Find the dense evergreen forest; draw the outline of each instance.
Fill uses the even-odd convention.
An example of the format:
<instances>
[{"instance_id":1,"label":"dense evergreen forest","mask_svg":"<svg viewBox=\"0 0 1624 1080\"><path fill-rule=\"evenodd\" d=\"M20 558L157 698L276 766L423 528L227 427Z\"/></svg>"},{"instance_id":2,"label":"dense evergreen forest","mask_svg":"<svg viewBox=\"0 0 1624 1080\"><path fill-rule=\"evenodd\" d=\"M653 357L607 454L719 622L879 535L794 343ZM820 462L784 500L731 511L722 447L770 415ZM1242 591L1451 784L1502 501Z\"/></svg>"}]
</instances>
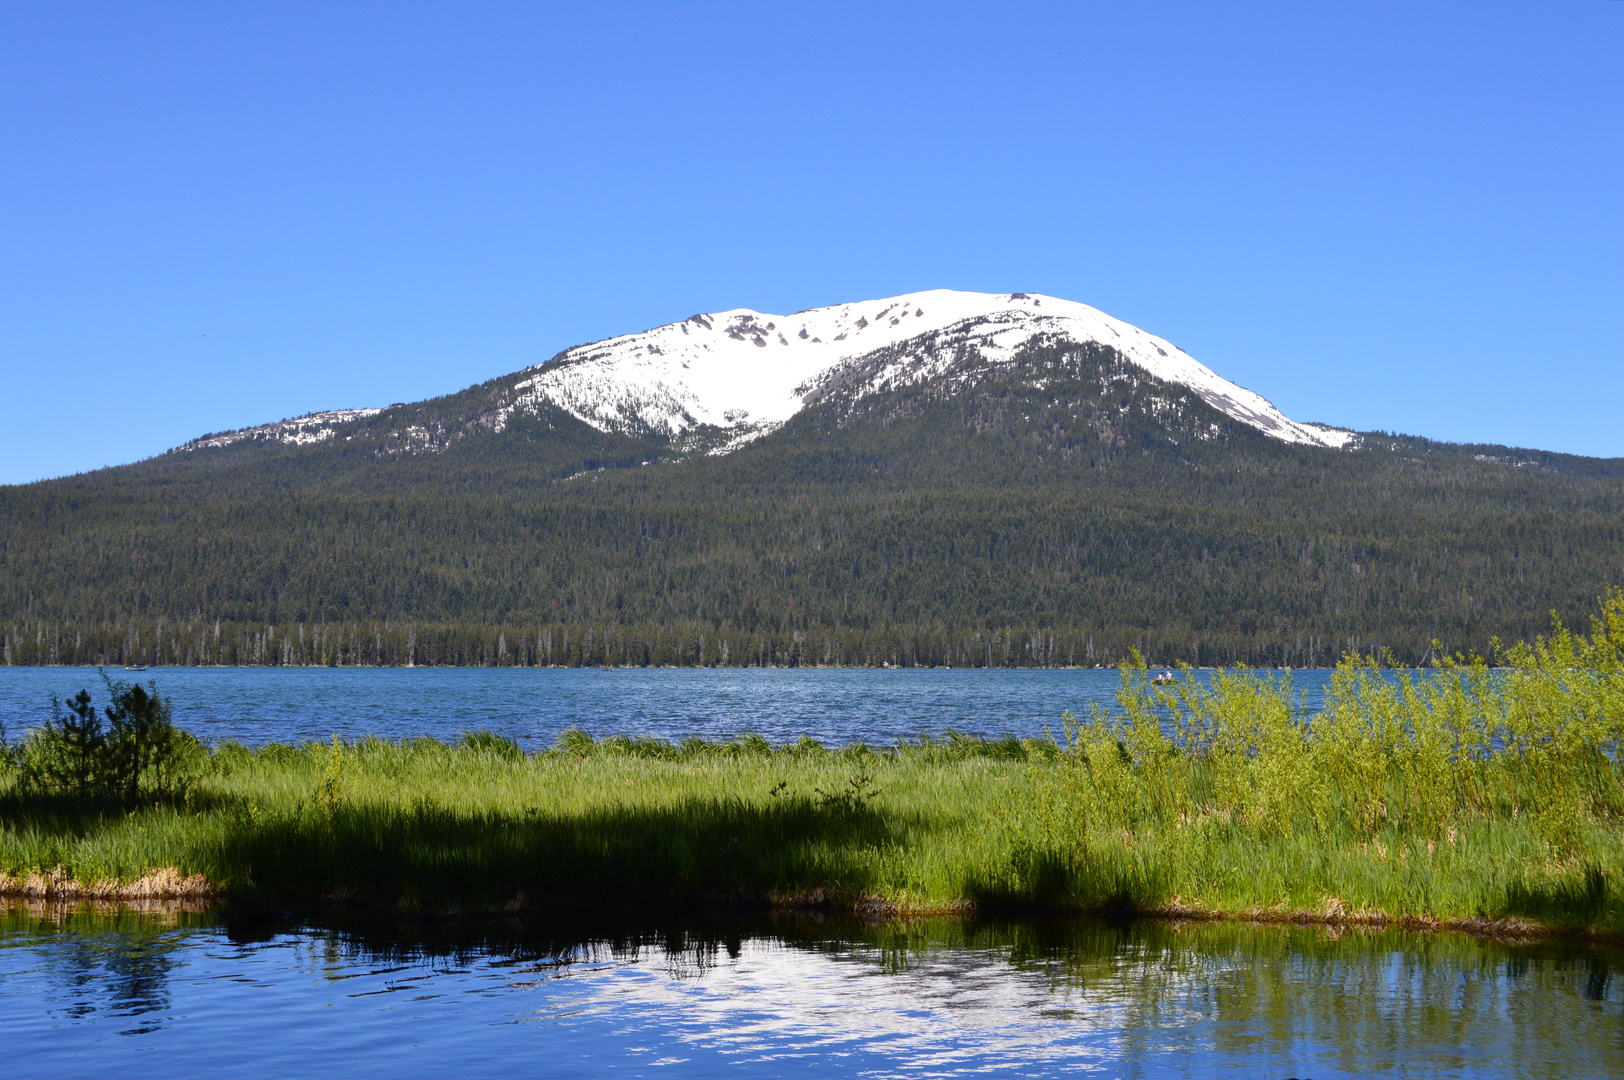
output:
<instances>
[{"instance_id":1,"label":"dense evergreen forest","mask_svg":"<svg viewBox=\"0 0 1624 1080\"><path fill-rule=\"evenodd\" d=\"M777 432L728 455L708 455L703 437L678 445L637 432L602 434L547 406L497 430L482 421L513 377L358 420L340 437L309 446L254 441L173 451L144 463L0 490L0 655L6 663L345 664L919 664L965 666L1110 664L1135 647L1154 662L1326 665L1346 651L1390 651L1402 662L1426 662L1438 638L1447 650L1481 651L1547 630L1552 611L1581 625L1604 586L1624 582L1624 462L1369 434L1351 451L1284 445L1226 417L1185 388L1150 378L1103 346L1034 342L1013 365L961 356L931 380L859 395L834 386Z\"/></svg>"}]
</instances>

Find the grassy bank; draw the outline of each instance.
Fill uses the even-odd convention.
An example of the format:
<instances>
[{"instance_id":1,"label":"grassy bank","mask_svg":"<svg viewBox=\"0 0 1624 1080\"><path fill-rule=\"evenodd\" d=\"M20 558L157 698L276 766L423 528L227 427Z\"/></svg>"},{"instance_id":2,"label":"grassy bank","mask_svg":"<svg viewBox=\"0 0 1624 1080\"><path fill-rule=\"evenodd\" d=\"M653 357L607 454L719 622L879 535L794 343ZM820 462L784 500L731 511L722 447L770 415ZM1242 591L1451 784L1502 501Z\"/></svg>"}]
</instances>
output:
<instances>
[{"instance_id":1,"label":"grassy bank","mask_svg":"<svg viewBox=\"0 0 1624 1080\"><path fill-rule=\"evenodd\" d=\"M1021 744L972 741L878 753L860 747L832 753L810 743L774 751L758 740L721 745L590 740L577 732L557 751L529 758L492 736L451 747L430 739L215 749L185 796L129 810L8 790L1 797L0 867L15 877L59 866L69 879L132 879L163 865L263 899L338 897L392 906L505 905L523 896L536 905L584 907L818 897L853 899L878 893L911 903L938 905L958 900L997 844L984 822L999 793L1031 783Z\"/></svg>"},{"instance_id":2,"label":"grassy bank","mask_svg":"<svg viewBox=\"0 0 1624 1080\"><path fill-rule=\"evenodd\" d=\"M1157 688L1142 667L1124 667L1119 712L1066 720L1053 740L951 738L889 747L768 746L764 741L671 744L568 733L551 752L530 756L496 736L471 736L455 747L431 740L198 749L179 783L132 800L75 796L31 779L21 750L0 782L0 866L9 889L137 880L171 869L170 881L200 878L248 903L338 903L403 911L633 908L819 903L930 910L988 907L1246 912L1342 919L1514 920L1624 935L1624 594L1613 593L1588 637L1565 633L1512 649L1509 671L1460 662L1395 678L1363 660L1343 663L1323 711L1305 718L1285 680L1240 670Z\"/></svg>"}]
</instances>

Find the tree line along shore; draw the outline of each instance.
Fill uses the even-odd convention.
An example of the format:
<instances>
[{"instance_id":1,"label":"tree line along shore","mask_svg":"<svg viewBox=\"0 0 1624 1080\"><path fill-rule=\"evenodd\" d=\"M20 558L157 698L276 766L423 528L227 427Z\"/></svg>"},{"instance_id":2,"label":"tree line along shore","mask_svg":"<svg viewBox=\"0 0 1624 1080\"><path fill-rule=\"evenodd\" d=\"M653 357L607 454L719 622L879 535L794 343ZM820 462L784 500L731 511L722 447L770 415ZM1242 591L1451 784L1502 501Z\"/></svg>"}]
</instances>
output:
<instances>
[{"instance_id":1,"label":"tree line along shore","mask_svg":"<svg viewBox=\"0 0 1624 1080\"><path fill-rule=\"evenodd\" d=\"M1026 624L960 628L942 624L757 630L700 622L664 624L568 623L502 625L406 622L230 622L200 618L116 620L88 624L27 619L0 626L0 664L20 666L103 666L678 667L884 667L1037 668L1114 667L1136 653L1152 664L1184 662L1196 667L1242 664L1253 667L1329 667L1347 653L1389 653L1406 662L1425 662L1438 651L1417 627L1373 636L1350 633L1332 640L1314 631L1297 634L1277 628L1200 629L1186 625L1065 626Z\"/></svg>"},{"instance_id":2,"label":"tree line along shore","mask_svg":"<svg viewBox=\"0 0 1624 1080\"><path fill-rule=\"evenodd\" d=\"M1060 719L1049 739L992 739L960 734L887 746L770 745L758 737L676 743L567 731L553 748L531 755L501 735L471 732L455 745L429 739L205 747L176 727L157 691L112 682L108 709L78 694L46 724L7 743L0 785L0 890L44 896L202 894L246 905L335 906L397 915L818 905L875 911L1078 910L1385 922L1624 935L1624 592L1612 591L1586 635L1563 630L1505 650L1503 669L1458 656L1425 671L1384 672L1370 658L1345 657L1318 712L1306 717L1283 680L1248 669L1158 687L1143 664L1125 663L1116 710Z\"/></svg>"}]
</instances>

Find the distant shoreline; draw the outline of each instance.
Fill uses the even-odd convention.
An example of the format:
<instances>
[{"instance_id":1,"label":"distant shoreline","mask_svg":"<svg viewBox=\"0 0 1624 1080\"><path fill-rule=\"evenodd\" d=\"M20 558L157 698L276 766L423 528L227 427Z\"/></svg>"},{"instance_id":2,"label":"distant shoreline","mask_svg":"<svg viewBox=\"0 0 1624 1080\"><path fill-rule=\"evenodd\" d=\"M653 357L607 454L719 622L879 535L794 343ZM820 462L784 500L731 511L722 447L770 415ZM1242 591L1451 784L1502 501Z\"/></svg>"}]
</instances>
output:
<instances>
[{"instance_id":1,"label":"distant shoreline","mask_svg":"<svg viewBox=\"0 0 1624 1080\"><path fill-rule=\"evenodd\" d=\"M209 670L455 670L597 670L630 671L670 670L695 671L806 670L1055 671L1117 671L1117 665L1012 665L990 666L948 665L854 664L656 665L547 664L543 665L371 664L182 664L148 665L137 668L92 663L72 664L0 664L0 669L73 670L102 670L135 673L150 671ZM1333 671L1337 665L1292 665L1252 668L1261 671ZM1232 670L1231 666L1206 666L1182 665L1192 672ZM1177 671L1181 665L1149 665ZM1423 667L1401 667L1395 670L1427 670Z\"/></svg>"}]
</instances>

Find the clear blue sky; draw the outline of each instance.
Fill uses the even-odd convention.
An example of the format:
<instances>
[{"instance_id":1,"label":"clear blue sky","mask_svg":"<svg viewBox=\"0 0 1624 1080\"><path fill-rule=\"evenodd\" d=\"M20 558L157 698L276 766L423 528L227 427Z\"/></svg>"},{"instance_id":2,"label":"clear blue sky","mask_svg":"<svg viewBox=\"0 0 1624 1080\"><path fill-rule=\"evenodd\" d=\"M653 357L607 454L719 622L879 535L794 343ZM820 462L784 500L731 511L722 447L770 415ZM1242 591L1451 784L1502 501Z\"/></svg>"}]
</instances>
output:
<instances>
[{"instance_id":1,"label":"clear blue sky","mask_svg":"<svg viewBox=\"0 0 1624 1080\"><path fill-rule=\"evenodd\" d=\"M570 345L734 306L777 312L936 287L1047 293L1082 301L1164 336L1299 419L1609 456L1624 454L1624 2L1195 3L678 5L5 4L0 10L0 482L19 482L143 458L201 434L323 409L421 399L535 363Z\"/></svg>"}]
</instances>

